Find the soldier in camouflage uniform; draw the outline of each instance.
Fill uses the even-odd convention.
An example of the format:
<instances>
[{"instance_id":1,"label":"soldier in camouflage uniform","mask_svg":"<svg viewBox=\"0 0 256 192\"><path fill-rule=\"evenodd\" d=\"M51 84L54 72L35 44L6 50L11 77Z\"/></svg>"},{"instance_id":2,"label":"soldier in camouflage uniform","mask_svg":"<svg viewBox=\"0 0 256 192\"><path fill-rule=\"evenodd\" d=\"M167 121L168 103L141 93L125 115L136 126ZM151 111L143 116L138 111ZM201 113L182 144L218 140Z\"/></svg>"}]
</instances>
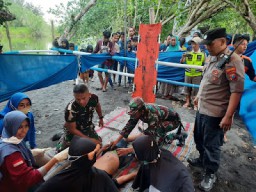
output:
<instances>
[{"instance_id":1,"label":"soldier in camouflage uniform","mask_svg":"<svg viewBox=\"0 0 256 192\"><path fill-rule=\"evenodd\" d=\"M101 108L99 101L98 96L90 93L85 84L79 84L74 86L73 92L74 94L74 100L70 101L65 110L65 118L64 133L60 139L57 145L57 150L58 152L63 150L69 146L72 139L74 135L91 139L95 144L101 144L102 140L95 130L94 131L95 126L92 121L94 112L96 111L99 117L99 126L103 126L103 118Z\"/></svg>"},{"instance_id":2,"label":"soldier in camouflage uniform","mask_svg":"<svg viewBox=\"0 0 256 192\"><path fill-rule=\"evenodd\" d=\"M144 103L143 99L139 97L135 97L137 98L132 99L129 105L130 109L131 110L127 113L131 116L129 120L123 129L120 133L120 135L117 140L113 142L112 146L116 145L123 137L127 138L128 136L140 120L148 124L148 128L141 131L147 135L151 135L155 138L159 145L163 145L163 144L172 142L174 139L178 139L180 141L179 145L182 146L184 145L184 142L187 135L183 132L181 132L182 125L179 114L172 109L167 107L155 104L148 104ZM179 128L177 133L167 135L167 133L177 128Z\"/></svg>"}]
</instances>

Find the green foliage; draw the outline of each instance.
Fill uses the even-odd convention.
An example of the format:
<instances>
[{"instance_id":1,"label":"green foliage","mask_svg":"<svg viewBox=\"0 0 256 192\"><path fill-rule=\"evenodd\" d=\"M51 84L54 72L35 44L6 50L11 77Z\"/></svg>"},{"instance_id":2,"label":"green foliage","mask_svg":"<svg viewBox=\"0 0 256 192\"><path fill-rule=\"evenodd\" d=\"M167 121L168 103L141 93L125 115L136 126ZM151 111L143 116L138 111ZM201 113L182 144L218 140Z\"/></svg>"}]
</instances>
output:
<instances>
[{"instance_id":1,"label":"green foliage","mask_svg":"<svg viewBox=\"0 0 256 192\"><path fill-rule=\"evenodd\" d=\"M48 44L51 44L51 41L49 36L46 36L42 38L39 38L31 37L30 33L30 29L27 27L10 27L9 29L10 31L12 43L13 50L19 50L38 49L46 49ZM0 44L4 45L3 46L3 50L5 51L9 51L9 47L7 38L6 37L6 32L4 27L0 27Z\"/></svg>"},{"instance_id":2,"label":"green foliage","mask_svg":"<svg viewBox=\"0 0 256 192\"><path fill-rule=\"evenodd\" d=\"M50 25L45 22L42 16L42 12L40 11L40 7L36 7L31 4L26 3L24 0L5 0L9 2L8 10L9 9L11 13L15 13L16 20L8 22L10 33L12 45L13 49L19 50L24 49L47 49L47 44L51 43L51 29ZM4 45L4 50L8 52L8 47L9 47L5 29L4 27L0 27L0 43Z\"/></svg>"},{"instance_id":3,"label":"green foliage","mask_svg":"<svg viewBox=\"0 0 256 192\"><path fill-rule=\"evenodd\" d=\"M193 9L190 9L191 5L187 5L185 0L161 0L161 3L159 7L159 0L127 0L126 11L126 17L125 14L125 7L124 0L97 0L96 4L88 11L74 27L70 34L71 36L70 42L74 42L76 44L92 44L102 37L102 32L105 30L110 30L113 32L124 31L124 21L126 21L126 27L136 26L135 27L138 32L140 22L141 23L149 23L149 9L153 7L157 15L156 22L164 21L174 14L175 20L173 19L162 26L161 40L163 40L171 33L174 25L178 29L185 25ZM23 38L32 37L50 37L50 26L46 24L42 17L42 13L39 8L25 2L25 0L6 0L5 3L9 10L16 15L16 20L8 23L11 28L11 33L15 38L19 36ZM222 11L197 25L197 27L209 26L210 28L219 27L226 27L229 33L251 33L253 32L246 21L232 8L227 8ZM69 27L77 14L80 13L90 0L69 0L67 4L61 3L57 6L49 11L53 13L58 21L58 33L63 34L65 29ZM253 13L256 15L256 0L249 0L250 5ZM222 0L209 0L209 5L214 5ZM236 5L241 5L242 0L230 0ZM201 0L192 0L193 3L197 3ZM0 10L1 8L1 2L4 0L0 0ZM3 35L1 32L1 38Z\"/></svg>"},{"instance_id":4,"label":"green foliage","mask_svg":"<svg viewBox=\"0 0 256 192\"><path fill-rule=\"evenodd\" d=\"M211 27L209 28L224 27L226 28L228 33L232 34L237 33L250 33L252 32L250 28L240 15L232 9L231 8L227 8L226 10L207 20L200 24L199 26L204 26L206 25Z\"/></svg>"},{"instance_id":5,"label":"green foliage","mask_svg":"<svg viewBox=\"0 0 256 192\"><path fill-rule=\"evenodd\" d=\"M9 6L12 4L8 2L4 2L3 0L0 0L0 25L4 25L2 24L7 21L11 21L15 19L15 15L13 14L9 11Z\"/></svg>"},{"instance_id":6,"label":"green foliage","mask_svg":"<svg viewBox=\"0 0 256 192\"><path fill-rule=\"evenodd\" d=\"M41 38L41 37L45 36L49 36L50 32L50 27L44 20L42 16L42 12L41 12L39 7L36 7L31 4L25 3L24 0L8 0L13 3L12 4L9 9L16 14L16 20L13 21L9 23L10 28L11 27L25 27L29 28L31 37Z\"/></svg>"},{"instance_id":7,"label":"green foliage","mask_svg":"<svg viewBox=\"0 0 256 192\"><path fill-rule=\"evenodd\" d=\"M102 32L105 30L110 30L113 32L124 31L124 20L125 16L124 7L124 0L97 0L96 5L91 8L81 20L75 28L74 30L76 32L71 41L78 43L87 43L88 39L93 39L95 43L95 41L102 37ZM157 13L158 0L127 0L127 8L126 19L127 27L132 27L135 22L135 27L138 32L140 22L141 23L149 23L149 8L154 8ZM54 14L59 21L60 25L58 29L58 33L63 33L64 29L71 23L71 16L78 14L81 10L88 2L88 0L84 1L80 0L70 0L67 6L63 4L61 4L55 8L50 10L51 13ZM164 19L168 18L171 14L176 8L175 0L162 0L162 2L159 11L158 18L156 22L159 22L161 18ZM172 27L172 22L166 25L163 31L163 36L167 36L170 32ZM137 11L136 19L135 16L135 11ZM134 6L137 5L137 8Z\"/></svg>"}]
</instances>

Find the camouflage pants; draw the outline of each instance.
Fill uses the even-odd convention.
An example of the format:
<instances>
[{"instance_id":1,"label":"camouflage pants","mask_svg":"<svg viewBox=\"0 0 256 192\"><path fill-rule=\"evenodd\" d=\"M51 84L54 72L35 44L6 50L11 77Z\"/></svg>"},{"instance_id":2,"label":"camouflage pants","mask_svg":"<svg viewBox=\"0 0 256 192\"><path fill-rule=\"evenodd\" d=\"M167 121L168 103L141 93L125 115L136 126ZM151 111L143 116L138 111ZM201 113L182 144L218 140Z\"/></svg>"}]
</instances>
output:
<instances>
[{"instance_id":1,"label":"camouflage pants","mask_svg":"<svg viewBox=\"0 0 256 192\"><path fill-rule=\"evenodd\" d=\"M71 142L72 139L74 135L72 134L64 127L64 133L59 140L56 147L56 151L59 152L65 149L70 146ZM92 127L81 130L80 131L85 135L89 137L97 140L101 140L101 138L94 129L94 125L92 129Z\"/></svg>"},{"instance_id":2,"label":"camouflage pants","mask_svg":"<svg viewBox=\"0 0 256 192\"><path fill-rule=\"evenodd\" d=\"M167 135L167 133L176 129L182 125L178 113L170 113L168 117L165 121L159 122L158 125L153 128L146 129L144 132L144 134L148 135L152 135L155 139L156 141L159 145L163 145L163 142L166 140L167 136L169 140L173 140L176 134L177 133L171 133ZM179 133L179 130L178 131Z\"/></svg>"}]
</instances>

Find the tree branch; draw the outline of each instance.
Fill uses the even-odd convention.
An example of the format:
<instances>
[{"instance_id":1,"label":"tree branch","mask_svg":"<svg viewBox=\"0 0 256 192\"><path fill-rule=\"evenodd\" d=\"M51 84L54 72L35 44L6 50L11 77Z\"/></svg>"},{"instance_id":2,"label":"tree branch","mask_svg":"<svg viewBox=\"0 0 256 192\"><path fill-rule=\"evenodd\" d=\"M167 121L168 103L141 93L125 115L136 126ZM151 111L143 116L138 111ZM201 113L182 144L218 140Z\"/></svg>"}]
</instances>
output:
<instances>
[{"instance_id":1,"label":"tree branch","mask_svg":"<svg viewBox=\"0 0 256 192\"><path fill-rule=\"evenodd\" d=\"M161 0L158 0L158 4L157 11L156 13L154 22L156 23L157 18L158 16L161 3Z\"/></svg>"},{"instance_id":2,"label":"tree branch","mask_svg":"<svg viewBox=\"0 0 256 192\"><path fill-rule=\"evenodd\" d=\"M224 2L225 2L235 9L238 10L238 7L232 2L228 0L224 0Z\"/></svg>"},{"instance_id":3,"label":"tree branch","mask_svg":"<svg viewBox=\"0 0 256 192\"><path fill-rule=\"evenodd\" d=\"M239 13L245 20L252 29L254 31L256 31L256 17L253 13L250 7L250 5L248 1L249 0L242 0L243 6L244 4L244 9L242 9L229 0L223 0L231 6L236 10L239 12Z\"/></svg>"},{"instance_id":4,"label":"tree branch","mask_svg":"<svg viewBox=\"0 0 256 192\"><path fill-rule=\"evenodd\" d=\"M206 12L205 10L200 16L196 18L190 17L190 19L188 21L180 31L178 34L178 36L182 36L182 35L187 33L192 29L198 24L203 21L213 16L217 13L223 10L229 6L227 4L223 4L223 2L220 2L218 3L205 8ZM202 8L201 10L203 10Z\"/></svg>"},{"instance_id":5,"label":"tree branch","mask_svg":"<svg viewBox=\"0 0 256 192\"><path fill-rule=\"evenodd\" d=\"M74 17L69 27L68 27L64 30L64 34L60 37L60 39L67 38L69 33L71 33L71 32L74 27L79 21L88 11L89 9L95 5L97 0L90 0L86 6L86 7L83 8L81 12Z\"/></svg>"},{"instance_id":6,"label":"tree branch","mask_svg":"<svg viewBox=\"0 0 256 192\"><path fill-rule=\"evenodd\" d=\"M206 0L202 0L201 2L200 0L200 3L195 5L197 6L193 9L192 7L193 10L190 16L190 19L194 19L196 14L205 3L207 3L207 1Z\"/></svg>"},{"instance_id":7,"label":"tree branch","mask_svg":"<svg viewBox=\"0 0 256 192\"><path fill-rule=\"evenodd\" d=\"M166 24L168 22L176 17L176 15L174 13L171 15L166 19L162 22L162 25Z\"/></svg>"}]
</instances>

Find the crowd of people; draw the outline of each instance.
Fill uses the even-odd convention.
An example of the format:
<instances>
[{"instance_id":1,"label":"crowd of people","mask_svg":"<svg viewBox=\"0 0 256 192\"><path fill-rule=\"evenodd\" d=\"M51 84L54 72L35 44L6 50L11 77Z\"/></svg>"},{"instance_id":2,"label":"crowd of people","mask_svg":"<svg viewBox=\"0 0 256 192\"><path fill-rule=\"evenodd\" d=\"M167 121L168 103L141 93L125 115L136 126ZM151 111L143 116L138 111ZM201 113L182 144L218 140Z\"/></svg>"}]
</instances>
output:
<instances>
[{"instance_id":1,"label":"crowd of people","mask_svg":"<svg viewBox=\"0 0 256 192\"><path fill-rule=\"evenodd\" d=\"M191 35L191 39L186 43L186 38L182 37L178 38L176 35L169 34L159 48L160 53L161 52L185 51L179 63L197 66L204 66L207 57L209 53L205 45L201 44L203 35L198 30ZM125 50L125 43L127 51L137 52L137 46L139 41L139 37L134 28L130 27L128 30L128 36L125 41L125 36L124 32L116 32L111 35L111 31L103 31L103 38L97 42L94 50L92 45L88 45L86 49L81 49L79 50L91 53L106 53L113 55L122 51ZM232 36L227 34L226 37L227 45L231 50L236 48L235 52L241 56L245 66L245 71L252 81L256 81L255 72L250 58L243 56L243 54L246 50L250 39L248 35L237 34ZM198 88L183 87L181 92L178 86L165 83L158 83L159 87L157 95L164 99L176 100L179 98L173 97L174 93L180 92L186 96L186 100L183 107L193 107L196 111L198 107L193 102L197 94ZM115 85L121 86L123 77L120 74L117 81L116 75L105 72L105 78L103 78L102 72L98 72L98 75L101 85L98 89L106 93L108 85L114 90L116 89ZM199 85L202 78L202 70L194 68L185 68L185 83ZM99 68L115 70L123 73L125 69L129 73L134 73L134 69L126 68L125 66L114 60L109 59L98 66ZM89 78L93 79L93 70L89 70L84 73L79 72L81 81L89 85ZM74 43L71 43L71 47L67 40L63 39L60 45L55 41L53 42L53 46L59 47L66 49L74 50ZM133 79L129 77L128 80L128 86L129 88L128 93L132 93L132 87ZM244 41L240 44L237 44L242 40ZM79 83L79 79L77 79L77 83Z\"/></svg>"},{"instance_id":2,"label":"crowd of people","mask_svg":"<svg viewBox=\"0 0 256 192\"><path fill-rule=\"evenodd\" d=\"M99 120L99 127L104 126L104 116L98 96L91 93L85 83L79 83L73 87L73 99L67 104L64 115L65 119L63 134L59 140L55 150L55 155L44 164L40 166L32 155L39 151L36 142L34 118L33 114L30 110L32 103L31 99L24 93L14 93L0 114L0 189L5 192L14 191L22 192L29 191L118 191L120 186L129 181L134 179L132 187L136 191L191 192L195 190L191 176L188 170L171 152L165 150L161 147L177 139L179 146L183 147L187 135L183 128L180 116L173 108L144 102L142 98L138 97L132 99L129 104L129 110L130 119L120 132L119 137L106 146L102 146L103 139L96 133L93 118L96 110ZM191 167L200 167L203 171L203 178L198 187L204 191L210 191L216 181L220 161L221 147L224 141L224 134L231 128L235 112L239 104L244 85L244 77L245 71L253 82L256 78L251 60L243 55L247 47L249 37L242 35L237 35L233 42L234 50L232 51L228 48L227 36L225 28L217 28L207 32L203 39L197 32L189 42L190 46L180 60L181 63L204 67L198 70L191 68L186 69L185 76L185 82L190 83L200 84L199 90L186 88L186 101L184 108L193 105L196 112L194 135L194 140L199 154L198 158L187 160ZM107 53L112 54L123 49L125 44L124 33L114 33L110 41L111 32L104 31L102 40L98 41L96 47L89 46L83 51L95 53ZM113 179L117 170L123 166L126 159L136 159L141 162L139 170ZM165 43L160 46L160 51L172 51L185 50L184 46L177 43L183 41L169 34ZM71 165L44 182L44 177L55 164L64 160L68 161ZM114 85L116 77L111 78L106 72L104 80L101 72L97 73L101 84L100 90L106 93L108 83ZM138 38L135 34L134 28L129 28L129 39L127 44L131 51L137 52ZM149 125L146 129L141 129L141 134L131 137L129 136L139 120ZM175 85L162 84L160 90L165 98L172 96ZM109 69L113 67L118 71L118 64L111 60L107 60L99 67ZM75 45L63 39L60 46L65 49L74 49ZM79 75L86 82L92 73L89 71ZM119 76L117 85L121 85L121 76ZM131 39L131 46L128 44Z\"/></svg>"}]
</instances>

